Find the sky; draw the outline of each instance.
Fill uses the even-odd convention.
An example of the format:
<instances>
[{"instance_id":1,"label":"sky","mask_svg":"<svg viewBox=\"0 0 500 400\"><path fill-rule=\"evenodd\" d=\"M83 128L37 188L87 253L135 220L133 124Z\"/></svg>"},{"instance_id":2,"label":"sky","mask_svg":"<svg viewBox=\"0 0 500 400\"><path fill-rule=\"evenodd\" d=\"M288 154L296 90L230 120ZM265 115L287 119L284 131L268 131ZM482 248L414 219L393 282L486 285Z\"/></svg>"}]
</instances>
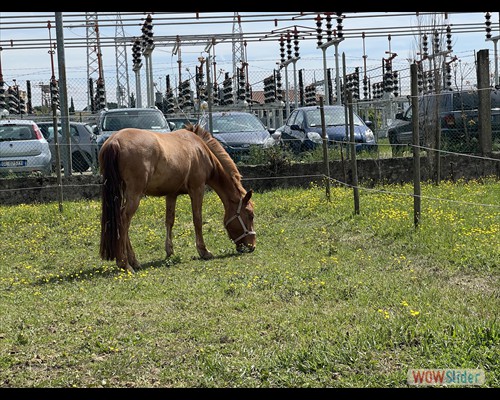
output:
<instances>
[{"instance_id":1,"label":"sky","mask_svg":"<svg viewBox=\"0 0 500 400\"><path fill-rule=\"evenodd\" d=\"M475 81L475 53L482 49L489 49L490 59L494 61L494 43L486 40L484 26L485 12L419 13L406 11L398 13L382 12L343 12L344 39L338 46L340 64L344 55L347 71L359 67L375 74L381 74L382 59L394 54L393 69L409 70L409 64L416 59L418 28L428 32L433 19L445 26L449 24L452 30L452 56L458 57L455 65L459 66L465 81ZM180 61L184 79L195 74L195 66L199 65L198 56L208 57L205 49L209 35L230 35L233 30L234 12L172 13L152 13L155 47L152 54L153 80L160 91L165 91L165 76L170 74L173 80L177 79ZM326 17L324 13L266 12L240 12L240 25L235 26L248 41L245 47L248 64L250 83L256 84L278 67L280 59L279 36L297 27L299 34L299 50L300 58L296 63L296 69L318 70L318 80L324 78L320 75L324 65L323 51L317 47L315 15ZM48 82L52 74L48 42L49 34L54 44L56 40L55 12L0 12L0 30L1 62L3 78L7 85L12 85L14 79L22 86L27 79L33 83ZM62 12L64 44L64 53L68 85L85 82L87 75L87 50L84 46L87 30L84 25L84 13ZM218 77L233 70L232 44L229 38L218 41L209 54L216 57ZM115 48L111 46L102 46L102 62L107 90L116 83L116 57ZM147 13L127 13L120 13L123 23L123 33L126 38L141 36L141 28ZM111 43L116 33L116 14L112 12L98 12L100 39L105 43ZM131 90L135 90L130 42L126 50ZM325 50L326 67L335 69L335 45ZM492 36L498 36L500 31L499 12L491 12ZM175 53L172 40L178 34L184 42L180 52ZM55 75L59 76L57 57L56 53L54 57ZM83 44L78 49L66 44L70 42ZM25 49L29 45L43 47L36 49ZM113 101L114 95L110 94L107 101ZM433 37L429 32L429 48ZM332 27L336 28L335 15ZM53 21L49 30L48 21ZM366 39L360 38L363 31ZM326 29L324 19L322 27Z\"/></svg>"}]
</instances>

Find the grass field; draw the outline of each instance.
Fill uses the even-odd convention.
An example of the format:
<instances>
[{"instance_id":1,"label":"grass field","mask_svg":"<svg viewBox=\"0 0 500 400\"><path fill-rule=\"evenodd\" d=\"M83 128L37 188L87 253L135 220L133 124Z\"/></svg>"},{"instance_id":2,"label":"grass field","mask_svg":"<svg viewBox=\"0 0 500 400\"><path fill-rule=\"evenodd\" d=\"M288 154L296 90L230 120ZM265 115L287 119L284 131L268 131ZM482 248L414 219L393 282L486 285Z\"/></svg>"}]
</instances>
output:
<instances>
[{"instance_id":1,"label":"grass field","mask_svg":"<svg viewBox=\"0 0 500 400\"><path fill-rule=\"evenodd\" d=\"M257 249L251 254L237 254L224 229L222 204L214 192L207 192L204 204L204 231L206 244L216 257L208 262L197 258L188 197L179 198L174 233L175 255L166 261L164 249L164 199L144 198L132 222L131 239L142 268L131 275L99 259L100 203L95 201L65 202L62 214L56 204L0 206L0 387L274 387L407 387L408 369L482 369L486 375L485 387L500 387L500 183L491 178L476 182L422 184L422 217L418 230L413 227L413 190L411 186L381 186L360 192L360 215L354 214L352 190L333 186L329 203L322 188L276 190L254 194Z\"/></svg>"}]
</instances>

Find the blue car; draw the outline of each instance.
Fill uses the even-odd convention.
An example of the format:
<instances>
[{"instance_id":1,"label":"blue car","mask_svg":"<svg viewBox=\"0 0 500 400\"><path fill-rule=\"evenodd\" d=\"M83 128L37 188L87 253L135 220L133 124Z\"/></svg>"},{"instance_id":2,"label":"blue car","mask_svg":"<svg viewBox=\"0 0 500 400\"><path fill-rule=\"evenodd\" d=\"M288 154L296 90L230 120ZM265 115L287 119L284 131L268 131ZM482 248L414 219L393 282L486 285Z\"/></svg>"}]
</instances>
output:
<instances>
[{"instance_id":1,"label":"blue car","mask_svg":"<svg viewBox=\"0 0 500 400\"><path fill-rule=\"evenodd\" d=\"M281 139L286 146L291 149L293 153L298 154L308 151L314 150L317 146L322 146L322 128L320 106L306 106L294 109L288 118L285 125L276 130L281 133ZM329 145L336 145L350 141L350 133L349 126L346 122L346 107L339 105L324 106L324 114L326 133L328 137ZM374 134L370 127L373 124L369 121L364 121L354 112L354 138L356 151L376 149L376 143Z\"/></svg>"},{"instance_id":2,"label":"blue car","mask_svg":"<svg viewBox=\"0 0 500 400\"><path fill-rule=\"evenodd\" d=\"M229 111L225 112L212 112L212 127L211 132L214 138L218 140L235 162L248 158L252 147L268 148L277 144L276 135L274 135L274 129L268 129L257 116L248 112ZM209 131L209 115L205 114L200 119L199 124Z\"/></svg>"}]
</instances>

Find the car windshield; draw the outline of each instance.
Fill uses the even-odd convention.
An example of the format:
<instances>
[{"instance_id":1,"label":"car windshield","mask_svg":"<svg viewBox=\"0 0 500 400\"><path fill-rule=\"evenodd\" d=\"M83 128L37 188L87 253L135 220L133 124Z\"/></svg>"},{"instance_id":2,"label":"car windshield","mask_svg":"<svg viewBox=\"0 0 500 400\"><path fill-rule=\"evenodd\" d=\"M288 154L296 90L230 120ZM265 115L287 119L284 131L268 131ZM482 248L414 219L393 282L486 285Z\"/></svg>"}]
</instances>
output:
<instances>
[{"instance_id":1,"label":"car windshield","mask_svg":"<svg viewBox=\"0 0 500 400\"><path fill-rule=\"evenodd\" d=\"M338 126L345 125L345 113L343 108L335 109L325 109L324 117L326 126ZM318 109L308 110L306 111L307 119L309 126L321 126L321 115L319 107ZM361 119L358 115L354 114L354 125L363 125L363 121Z\"/></svg>"},{"instance_id":2,"label":"car windshield","mask_svg":"<svg viewBox=\"0 0 500 400\"><path fill-rule=\"evenodd\" d=\"M131 111L115 112L107 114L104 118L102 122L103 131L116 131L124 128L153 129L166 129L167 127L165 118L163 118L161 112L160 113L152 111L141 111L133 110Z\"/></svg>"},{"instance_id":3,"label":"car windshield","mask_svg":"<svg viewBox=\"0 0 500 400\"><path fill-rule=\"evenodd\" d=\"M213 133L245 132L258 132L265 131L266 129L262 122L253 114L227 114L223 115L212 115L212 129Z\"/></svg>"}]
</instances>

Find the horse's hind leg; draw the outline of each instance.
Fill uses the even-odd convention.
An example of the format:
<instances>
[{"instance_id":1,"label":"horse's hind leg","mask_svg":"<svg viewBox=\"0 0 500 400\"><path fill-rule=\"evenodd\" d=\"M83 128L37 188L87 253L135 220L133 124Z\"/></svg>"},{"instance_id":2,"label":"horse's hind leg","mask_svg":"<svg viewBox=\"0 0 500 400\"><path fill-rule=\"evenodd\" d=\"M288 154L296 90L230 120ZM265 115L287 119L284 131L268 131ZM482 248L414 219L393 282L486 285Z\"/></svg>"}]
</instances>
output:
<instances>
[{"instance_id":1,"label":"horse's hind leg","mask_svg":"<svg viewBox=\"0 0 500 400\"><path fill-rule=\"evenodd\" d=\"M175 219L175 211L177 196L173 195L166 195L166 212L165 219L166 235L165 246L166 256L168 257L172 256L174 252L173 247L172 235L172 231Z\"/></svg>"},{"instance_id":2,"label":"horse's hind leg","mask_svg":"<svg viewBox=\"0 0 500 400\"><path fill-rule=\"evenodd\" d=\"M133 273L135 272L134 268L139 268L140 266L132 247L129 236L129 231L131 220L139 205L140 200L140 196L127 196L126 202L122 211L123 220L124 222L120 234L124 244L123 254L116 259L118 267L122 268Z\"/></svg>"}]
</instances>

